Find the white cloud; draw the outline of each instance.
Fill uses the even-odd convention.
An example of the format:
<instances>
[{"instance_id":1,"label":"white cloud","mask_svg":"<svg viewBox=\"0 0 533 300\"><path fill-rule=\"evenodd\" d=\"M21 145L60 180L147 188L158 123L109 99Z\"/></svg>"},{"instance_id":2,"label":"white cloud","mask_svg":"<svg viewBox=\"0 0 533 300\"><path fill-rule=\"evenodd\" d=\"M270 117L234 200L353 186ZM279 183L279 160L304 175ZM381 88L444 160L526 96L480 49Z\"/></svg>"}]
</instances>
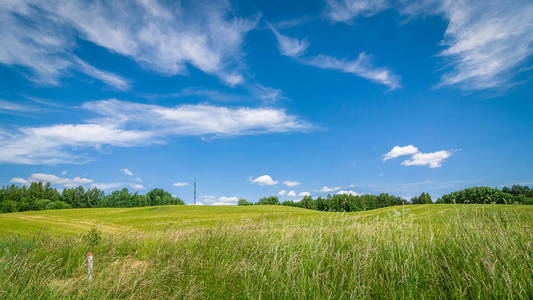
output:
<instances>
[{"instance_id":1,"label":"white cloud","mask_svg":"<svg viewBox=\"0 0 533 300\"><path fill-rule=\"evenodd\" d=\"M407 155L411 155L410 159L402 161L400 165L407 166L423 166L427 165L431 168L436 168L441 167L443 161L452 155L451 151L444 150L428 153L419 152L418 148L412 145L406 146L395 146L392 150L387 153L383 155L383 161L398 157Z\"/></svg>"},{"instance_id":2,"label":"white cloud","mask_svg":"<svg viewBox=\"0 0 533 300\"><path fill-rule=\"evenodd\" d=\"M278 184L278 181L272 179L272 177L268 175L263 175L251 180L252 183L256 183L262 186L266 185L270 185L269 186Z\"/></svg>"},{"instance_id":3,"label":"white cloud","mask_svg":"<svg viewBox=\"0 0 533 300\"><path fill-rule=\"evenodd\" d=\"M0 99L0 110L7 111L26 112L31 111L35 111L36 109L32 107L13 102Z\"/></svg>"},{"instance_id":4,"label":"white cloud","mask_svg":"<svg viewBox=\"0 0 533 300\"><path fill-rule=\"evenodd\" d=\"M90 185L92 186L90 187L94 187L103 190L107 190L119 188L120 186L124 186L122 184L118 183L94 183Z\"/></svg>"},{"instance_id":5,"label":"white cloud","mask_svg":"<svg viewBox=\"0 0 533 300\"><path fill-rule=\"evenodd\" d=\"M87 64L74 55L78 37L105 48L113 53L131 58L144 67L149 68L165 75L187 74L187 65L191 65L209 74L214 74L230 85L238 84L244 80L241 74L243 53L241 47L246 33L255 27L258 18L246 19L234 17L229 1L223 1L167 3L163 5L158 1L100 2L76 1L72 2L27 0L15 2L0 2L0 24L4 31L0 39L0 62L9 65L18 65L31 69L33 80L46 84L57 84L60 77L67 75L73 69L99 79L118 88L124 88L127 83L121 77L97 69Z\"/></svg>"},{"instance_id":6,"label":"white cloud","mask_svg":"<svg viewBox=\"0 0 533 300\"><path fill-rule=\"evenodd\" d=\"M132 176L134 175L129 169L125 168L126 169L122 169L122 172L127 175Z\"/></svg>"},{"instance_id":7,"label":"white cloud","mask_svg":"<svg viewBox=\"0 0 533 300\"><path fill-rule=\"evenodd\" d=\"M446 47L440 54L450 59L452 63L451 69L442 76L441 85L460 85L463 89L475 90L503 86L517 72L516 68L527 60L533 52L533 27L531 21L533 17L533 2L526 0L518 0L510 2L489 0L481 2L471 1L444 1L439 10L449 21L443 42Z\"/></svg>"},{"instance_id":8,"label":"white cloud","mask_svg":"<svg viewBox=\"0 0 533 300\"><path fill-rule=\"evenodd\" d=\"M288 192L286 190L282 190L278 192L278 195L283 196Z\"/></svg>"},{"instance_id":9,"label":"white cloud","mask_svg":"<svg viewBox=\"0 0 533 300\"><path fill-rule=\"evenodd\" d=\"M51 174L41 173L34 173L26 179L18 177L10 180L11 183L15 183L27 185L31 184L33 182L41 182L45 183L50 182L51 184L64 186L65 187L74 187L76 186L90 184L94 182L92 179L79 177L69 178L59 177L55 175Z\"/></svg>"},{"instance_id":10,"label":"white cloud","mask_svg":"<svg viewBox=\"0 0 533 300\"><path fill-rule=\"evenodd\" d=\"M406 146L395 146L387 153L383 155L383 161L387 161L387 160L401 156L408 155L410 155L418 153L418 148L412 145L408 145Z\"/></svg>"},{"instance_id":11,"label":"white cloud","mask_svg":"<svg viewBox=\"0 0 533 300\"><path fill-rule=\"evenodd\" d=\"M79 186L83 186L87 188L91 188L95 187L103 190L116 189L125 186L129 185L135 189L143 189L143 186L139 184L121 183L113 182L109 183L95 182L93 179L81 177L76 177L70 178L57 176L53 174L39 173L33 173L28 178L24 178L16 177L11 179L10 182L19 184L28 185L34 182L50 183L53 185L61 186L65 188L70 188ZM62 176L66 175L66 171L61 172Z\"/></svg>"},{"instance_id":12,"label":"white cloud","mask_svg":"<svg viewBox=\"0 0 533 300\"><path fill-rule=\"evenodd\" d=\"M276 37L278 43L278 47L281 54L287 56L292 57L296 57L302 55L308 47L308 43L306 39L301 40L294 38L289 37L281 34L269 23L268 25Z\"/></svg>"},{"instance_id":13,"label":"white cloud","mask_svg":"<svg viewBox=\"0 0 533 300\"><path fill-rule=\"evenodd\" d=\"M180 187L187 186L190 184L186 182L175 182L177 183L173 183L173 186Z\"/></svg>"},{"instance_id":14,"label":"white cloud","mask_svg":"<svg viewBox=\"0 0 533 300\"><path fill-rule=\"evenodd\" d=\"M386 0L327 0L327 4L326 13L329 18L334 22L346 22L350 21L355 17L359 16L368 17L373 15L385 9L389 6Z\"/></svg>"},{"instance_id":15,"label":"white cloud","mask_svg":"<svg viewBox=\"0 0 533 300\"><path fill-rule=\"evenodd\" d=\"M356 60L337 59L337 58L325 55L320 55L308 58L299 59L300 62L313 66L325 69L329 69L338 70L346 73L350 73L355 75L375 82L387 86L391 89L395 89L401 87L400 78L387 68L377 67L373 66L371 57L365 53L361 52Z\"/></svg>"},{"instance_id":16,"label":"white cloud","mask_svg":"<svg viewBox=\"0 0 533 300\"><path fill-rule=\"evenodd\" d=\"M63 176L67 174L67 172L68 171L64 170L61 172L61 176L62 174Z\"/></svg>"},{"instance_id":17,"label":"white cloud","mask_svg":"<svg viewBox=\"0 0 533 300\"><path fill-rule=\"evenodd\" d=\"M332 192L337 191L341 189L341 187L332 187L324 186L318 191L323 192Z\"/></svg>"},{"instance_id":18,"label":"white cloud","mask_svg":"<svg viewBox=\"0 0 533 300\"><path fill-rule=\"evenodd\" d=\"M238 197L234 196L226 197L227 196L222 196L218 198L219 201L227 203L228 202L234 202L236 203L238 201Z\"/></svg>"},{"instance_id":19,"label":"white cloud","mask_svg":"<svg viewBox=\"0 0 533 300\"><path fill-rule=\"evenodd\" d=\"M295 181L291 181L287 180L282 183L288 187L292 187L295 186L300 185L300 182Z\"/></svg>"},{"instance_id":20,"label":"white cloud","mask_svg":"<svg viewBox=\"0 0 533 300\"><path fill-rule=\"evenodd\" d=\"M229 196L231 197L223 196L219 196L221 197L210 196L206 195L205 197L204 195L204 200L207 204L212 205L236 205L238 201L238 197L236 196Z\"/></svg>"},{"instance_id":21,"label":"white cloud","mask_svg":"<svg viewBox=\"0 0 533 300\"><path fill-rule=\"evenodd\" d=\"M0 132L0 162L27 164L82 163L87 160L84 156L74 153L87 148L99 149L105 146L128 147L162 142L169 136L198 136L205 135L224 136L280 132L301 131L309 129L310 125L294 116L286 114L283 110L271 108L252 108L242 107L234 108L206 105L185 105L170 107L142 104L112 99L84 103L82 107L101 116L80 124L62 124L39 127L24 127L13 133Z\"/></svg>"},{"instance_id":22,"label":"white cloud","mask_svg":"<svg viewBox=\"0 0 533 300\"><path fill-rule=\"evenodd\" d=\"M402 161L401 165L406 166L423 166L427 165L431 168L437 168L442 166L442 162L446 159L451 156L452 152L444 150L428 153L417 153L413 155L411 159Z\"/></svg>"},{"instance_id":23,"label":"white cloud","mask_svg":"<svg viewBox=\"0 0 533 300\"><path fill-rule=\"evenodd\" d=\"M301 192L297 195L303 197L307 196L311 196L312 195L308 192Z\"/></svg>"},{"instance_id":24,"label":"white cloud","mask_svg":"<svg viewBox=\"0 0 533 300\"><path fill-rule=\"evenodd\" d=\"M296 192L292 190L288 192L287 195L288 196L293 197L297 196Z\"/></svg>"},{"instance_id":25,"label":"white cloud","mask_svg":"<svg viewBox=\"0 0 533 300\"><path fill-rule=\"evenodd\" d=\"M360 195L360 194L352 190L341 190L336 193L338 195L350 195L355 196Z\"/></svg>"},{"instance_id":26,"label":"white cloud","mask_svg":"<svg viewBox=\"0 0 533 300\"><path fill-rule=\"evenodd\" d=\"M526 62L533 53L533 27L530 22L533 15L533 2L526 0L504 1L497 0L479 1L453 1L421 0L398 2L381 0L377 1L363 0L345 0L339 1L329 0L326 12L332 21L337 21L347 22L356 17L360 16L367 17L389 8L396 8L400 13L410 17L416 16L437 15L443 17L447 22L447 26L442 42L445 47L438 55L448 60L440 82L438 86L455 85L467 90L476 90L499 87L505 88L514 75L519 72L519 66Z\"/></svg>"},{"instance_id":27,"label":"white cloud","mask_svg":"<svg viewBox=\"0 0 533 300\"><path fill-rule=\"evenodd\" d=\"M127 80L118 75L100 70L88 64L74 54L75 42L75 37L70 34L70 30L61 26L65 24L60 20L52 7L61 4L36 1L20 1L16 2L0 2L0 25L3 29L3 33L0 37L0 63L10 66L21 66L28 78L38 84L51 85L59 85L59 78L70 75L71 71L76 71L98 79L118 89L125 89L129 87ZM49 3L51 7L45 8Z\"/></svg>"}]
</instances>

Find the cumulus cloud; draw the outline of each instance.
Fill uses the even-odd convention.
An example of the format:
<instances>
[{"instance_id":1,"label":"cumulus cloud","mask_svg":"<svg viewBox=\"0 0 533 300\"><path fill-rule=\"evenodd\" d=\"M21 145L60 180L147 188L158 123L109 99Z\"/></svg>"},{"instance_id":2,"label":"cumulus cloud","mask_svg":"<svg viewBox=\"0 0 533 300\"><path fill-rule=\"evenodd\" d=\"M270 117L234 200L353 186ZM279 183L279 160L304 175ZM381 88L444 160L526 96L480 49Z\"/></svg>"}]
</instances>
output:
<instances>
[{"instance_id":1,"label":"cumulus cloud","mask_svg":"<svg viewBox=\"0 0 533 300\"><path fill-rule=\"evenodd\" d=\"M55 175L51 174L41 173L35 173L26 178L26 179L18 177L10 179L10 183L15 183L27 185L31 184L33 182L41 182L46 183L48 182L52 184L70 188L71 187L82 185L90 184L94 182L94 180L87 178L77 177L71 178L59 177Z\"/></svg>"},{"instance_id":2,"label":"cumulus cloud","mask_svg":"<svg viewBox=\"0 0 533 300\"><path fill-rule=\"evenodd\" d=\"M138 189L144 189L144 186L140 184L134 184L130 186L134 189L140 190Z\"/></svg>"},{"instance_id":3,"label":"cumulus cloud","mask_svg":"<svg viewBox=\"0 0 533 300\"><path fill-rule=\"evenodd\" d=\"M171 107L143 104L112 99L84 103L81 107L100 116L79 124L61 124L38 127L23 127L12 133L0 132L0 162L29 164L84 163L87 159L76 153L85 148L99 149L105 146L126 147L161 143L170 136L224 136L258 134L279 132L302 131L309 129L310 125L294 116L287 114L284 110L271 108L225 107L200 104L196 105L183 105Z\"/></svg>"},{"instance_id":4,"label":"cumulus cloud","mask_svg":"<svg viewBox=\"0 0 533 300\"><path fill-rule=\"evenodd\" d=\"M297 196L296 192L292 190L288 192L287 195L288 196L293 197Z\"/></svg>"},{"instance_id":5,"label":"cumulus cloud","mask_svg":"<svg viewBox=\"0 0 533 300\"><path fill-rule=\"evenodd\" d=\"M301 192L297 195L303 197L307 196L311 196L312 195L308 192Z\"/></svg>"},{"instance_id":6,"label":"cumulus cloud","mask_svg":"<svg viewBox=\"0 0 533 300\"><path fill-rule=\"evenodd\" d=\"M431 168L437 168L441 167L444 160L451 156L451 151L442 150L438 151L429 153L417 153L413 155L411 159L402 161L401 165L406 166L428 166Z\"/></svg>"},{"instance_id":7,"label":"cumulus cloud","mask_svg":"<svg viewBox=\"0 0 533 300\"><path fill-rule=\"evenodd\" d=\"M173 183L173 186L180 187L187 186L190 184L186 182L175 182L177 183Z\"/></svg>"},{"instance_id":8,"label":"cumulus cloud","mask_svg":"<svg viewBox=\"0 0 533 300\"><path fill-rule=\"evenodd\" d=\"M341 189L341 187L332 187L324 186L318 191L323 192L332 192L337 191Z\"/></svg>"},{"instance_id":9,"label":"cumulus cloud","mask_svg":"<svg viewBox=\"0 0 533 300\"><path fill-rule=\"evenodd\" d=\"M263 175L251 180L252 183L256 183L262 186L268 185L269 186L278 184L278 181L274 180L273 179L271 176L267 175Z\"/></svg>"},{"instance_id":10,"label":"cumulus cloud","mask_svg":"<svg viewBox=\"0 0 533 300\"><path fill-rule=\"evenodd\" d=\"M300 182L296 181L291 181L287 180L282 183L288 187L291 187L296 186L300 184Z\"/></svg>"},{"instance_id":11,"label":"cumulus cloud","mask_svg":"<svg viewBox=\"0 0 533 300\"><path fill-rule=\"evenodd\" d=\"M360 194L352 190L341 190L336 193L338 195L350 195L355 196L360 195Z\"/></svg>"},{"instance_id":12,"label":"cumulus cloud","mask_svg":"<svg viewBox=\"0 0 533 300\"><path fill-rule=\"evenodd\" d=\"M211 1L207 2L187 1L176 3L154 1L104 2L75 1L71 2L25 0L14 2L0 2L0 24L5 31L0 38L0 62L7 65L22 66L30 71L32 80L47 84L59 84L59 78L68 75L71 70L81 72L120 89L128 88L128 81L119 76L95 68L82 60L74 54L78 39L82 39L107 49L112 53L131 58L142 66L164 75L187 75L187 64L207 73L216 75L229 85L238 84L244 80L241 74L243 54L241 48L245 35L256 26L258 18L239 18L234 16L229 1Z\"/></svg>"},{"instance_id":13,"label":"cumulus cloud","mask_svg":"<svg viewBox=\"0 0 533 300\"><path fill-rule=\"evenodd\" d=\"M442 166L443 161L452 155L452 152L447 150L442 150L434 152L427 153L419 152L418 148L412 145L406 146L395 146L392 150L387 153L383 155L383 161L406 155L411 155L410 159L402 161L400 165L407 166L428 166L431 168L437 168Z\"/></svg>"},{"instance_id":14,"label":"cumulus cloud","mask_svg":"<svg viewBox=\"0 0 533 300\"><path fill-rule=\"evenodd\" d=\"M408 145L406 146L396 146L392 148L389 152L383 155L383 161L386 161L397 157L406 155L410 155L418 153L418 148L412 145Z\"/></svg>"},{"instance_id":15,"label":"cumulus cloud","mask_svg":"<svg viewBox=\"0 0 533 300\"><path fill-rule=\"evenodd\" d=\"M292 57L296 57L302 55L308 47L308 43L306 39L301 40L294 38L289 37L281 34L269 23L268 25L274 34L276 38L278 43L278 47L281 54L287 56Z\"/></svg>"},{"instance_id":16,"label":"cumulus cloud","mask_svg":"<svg viewBox=\"0 0 533 300\"><path fill-rule=\"evenodd\" d=\"M132 176L134 175L133 172L132 173L129 169L125 168L126 169L122 169L122 172L127 175Z\"/></svg>"},{"instance_id":17,"label":"cumulus cloud","mask_svg":"<svg viewBox=\"0 0 533 300\"><path fill-rule=\"evenodd\" d=\"M278 192L278 195L283 196L288 192L286 190L282 190Z\"/></svg>"},{"instance_id":18,"label":"cumulus cloud","mask_svg":"<svg viewBox=\"0 0 533 300\"><path fill-rule=\"evenodd\" d=\"M533 15L533 2L526 0L518 0L510 2L497 0L479 1L439 1L435 0L393 1L380 0L376 1L362 0L328 0L326 14L333 22L347 22L359 16L367 17L389 8L397 9L400 13L409 17L431 15L437 15L443 17L448 24L441 44L446 48L437 54L447 60L439 86L455 85L467 90L476 90L499 87L506 87L513 76L519 72L519 66L527 61L533 52L533 28L530 23Z\"/></svg>"}]
</instances>

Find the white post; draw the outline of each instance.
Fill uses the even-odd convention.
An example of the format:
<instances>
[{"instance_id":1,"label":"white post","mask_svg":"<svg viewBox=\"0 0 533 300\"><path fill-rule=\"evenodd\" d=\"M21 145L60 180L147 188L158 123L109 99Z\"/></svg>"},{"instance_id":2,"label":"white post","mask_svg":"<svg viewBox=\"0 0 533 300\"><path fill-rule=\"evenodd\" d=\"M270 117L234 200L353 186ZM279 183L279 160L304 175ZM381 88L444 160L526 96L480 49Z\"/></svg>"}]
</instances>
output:
<instances>
[{"instance_id":1,"label":"white post","mask_svg":"<svg viewBox=\"0 0 533 300\"><path fill-rule=\"evenodd\" d=\"M88 253L87 257L88 271L88 278L89 282L92 282L92 278L93 264L93 255L92 253Z\"/></svg>"}]
</instances>

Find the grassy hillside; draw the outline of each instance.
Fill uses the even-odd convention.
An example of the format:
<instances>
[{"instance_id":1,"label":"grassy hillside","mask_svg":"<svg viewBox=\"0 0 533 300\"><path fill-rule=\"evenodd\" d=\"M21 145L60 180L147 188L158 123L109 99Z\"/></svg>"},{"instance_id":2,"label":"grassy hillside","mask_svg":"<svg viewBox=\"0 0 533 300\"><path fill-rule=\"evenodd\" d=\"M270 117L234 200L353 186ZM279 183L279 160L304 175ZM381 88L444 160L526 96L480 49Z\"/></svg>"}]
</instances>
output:
<instances>
[{"instance_id":1,"label":"grassy hillside","mask_svg":"<svg viewBox=\"0 0 533 300\"><path fill-rule=\"evenodd\" d=\"M330 213L279 206L213 207L172 206L114 209L78 209L17 213L0 215L0 288L0 298L183 298L438 298L533 298L533 206L477 205L414 205L402 207L392 207L357 213ZM95 261L94 283L87 283L86 252L93 252Z\"/></svg>"}]
</instances>

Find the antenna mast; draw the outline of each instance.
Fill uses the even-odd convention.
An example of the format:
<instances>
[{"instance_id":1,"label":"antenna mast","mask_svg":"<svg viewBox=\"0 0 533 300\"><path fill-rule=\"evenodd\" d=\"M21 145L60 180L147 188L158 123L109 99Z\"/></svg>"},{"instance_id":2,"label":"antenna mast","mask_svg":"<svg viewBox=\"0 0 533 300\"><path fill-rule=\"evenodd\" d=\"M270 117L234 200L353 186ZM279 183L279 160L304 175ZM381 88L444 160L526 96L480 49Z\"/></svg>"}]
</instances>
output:
<instances>
[{"instance_id":1,"label":"antenna mast","mask_svg":"<svg viewBox=\"0 0 533 300\"><path fill-rule=\"evenodd\" d=\"M194 205L196 205L196 177L194 177Z\"/></svg>"}]
</instances>

